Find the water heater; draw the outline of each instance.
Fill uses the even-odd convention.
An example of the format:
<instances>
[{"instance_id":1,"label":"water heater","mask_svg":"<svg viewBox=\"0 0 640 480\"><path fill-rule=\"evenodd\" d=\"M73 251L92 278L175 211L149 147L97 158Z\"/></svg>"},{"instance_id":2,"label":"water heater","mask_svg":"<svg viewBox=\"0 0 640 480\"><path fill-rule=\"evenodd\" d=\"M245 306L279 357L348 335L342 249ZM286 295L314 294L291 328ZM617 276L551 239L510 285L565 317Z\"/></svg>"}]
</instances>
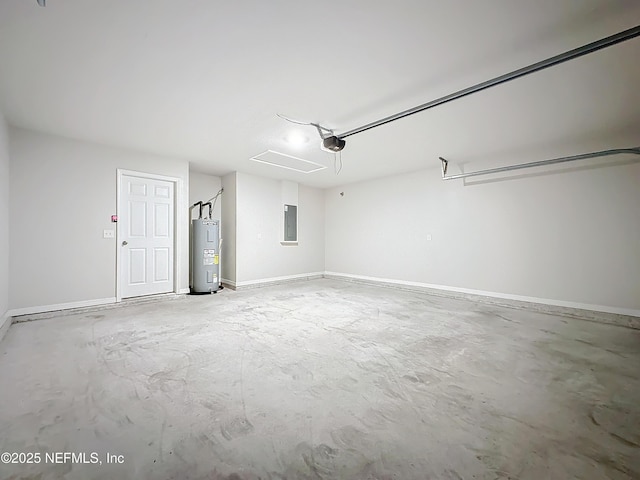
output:
<instances>
[{"instance_id":1,"label":"water heater","mask_svg":"<svg viewBox=\"0 0 640 480\"><path fill-rule=\"evenodd\" d=\"M208 218L192 219L192 283L191 294L200 294L215 293L220 289L219 268L219 220Z\"/></svg>"}]
</instances>

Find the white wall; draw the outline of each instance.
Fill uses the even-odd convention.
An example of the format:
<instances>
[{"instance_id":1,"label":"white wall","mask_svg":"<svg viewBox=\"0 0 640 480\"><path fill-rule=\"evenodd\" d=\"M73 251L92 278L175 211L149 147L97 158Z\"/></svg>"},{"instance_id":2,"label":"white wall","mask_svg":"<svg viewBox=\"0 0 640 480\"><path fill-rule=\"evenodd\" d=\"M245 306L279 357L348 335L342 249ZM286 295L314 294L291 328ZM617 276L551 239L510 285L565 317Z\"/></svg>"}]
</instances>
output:
<instances>
[{"instance_id":1,"label":"white wall","mask_svg":"<svg viewBox=\"0 0 640 480\"><path fill-rule=\"evenodd\" d=\"M210 175L196 172L189 172L189 204L190 206L199 201L205 202L215 196L218 191L222 188L222 181L220 177ZM212 218L217 219L221 219L221 214L222 194L217 200L212 214ZM198 210L197 208L192 211L192 218L198 218ZM202 212L208 214L208 208Z\"/></svg>"},{"instance_id":2,"label":"white wall","mask_svg":"<svg viewBox=\"0 0 640 480\"><path fill-rule=\"evenodd\" d=\"M282 245L283 216L282 185L281 181L256 176L238 172L236 176L237 180L236 272L238 285L248 282L287 276L320 273L324 272L324 196L322 190L299 185L298 192L298 245Z\"/></svg>"},{"instance_id":3,"label":"white wall","mask_svg":"<svg viewBox=\"0 0 640 480\"><path fill-rule=\"evenodd\" d=\"M177 225L181 246L178 254L182 265L179 274L179 289L188 289L188 228L187 219L189 182L188 161L179 160L129 151L12 128L10 132L11 171L10 260L10 309L19 309L114 298L116 293L116 240L102 238L103 229L113 229L116 225L110 222L111 215L116 213L116 172L118 168L178 177L183 181L182 197L178 197L178 208L184 212L184 221Z\"/></svg>"},{"instance_id":4,"label":"white wall","mask_svg":"<svg viewBox=\"0 0 640 480\"><path fill-rule=\"evenodd\" d=\"M631 164L581 169L546 175L529 175L465 186L462 180L442 181L438 170L428 170L326 190L326 271L531 297L639 311L640 304L640 163Z\"/></svg>"},{"instance_id":5,"label":"white wall","mask_svg":"<svg viewBox=\"0 0 640 480\"><path fill-rule=\"evenodd\" d=\"M3 328L6 314L9 308L9 260L10 256L9 235L9 209L10 187L9 178L10 174L9 143L9 135L8 126L2 113L0 111L0 340L5 330Z\"/></svg>"},{"instance_id":6,"label":"white wall","mask_svg":"<svg viewBox=\"0 0 640 480\"><path fill-rule=\"evenodd\" d=\"M236 203L236 197L237 193L236 184L237 179L235 172L227 175L222 178L222 185L224 192L221 197L221 229L223 242L221 248L221 276L222 280L235 285L237 277L236 274L236 218L237 214Z\"/></svg>"}]
</instances>

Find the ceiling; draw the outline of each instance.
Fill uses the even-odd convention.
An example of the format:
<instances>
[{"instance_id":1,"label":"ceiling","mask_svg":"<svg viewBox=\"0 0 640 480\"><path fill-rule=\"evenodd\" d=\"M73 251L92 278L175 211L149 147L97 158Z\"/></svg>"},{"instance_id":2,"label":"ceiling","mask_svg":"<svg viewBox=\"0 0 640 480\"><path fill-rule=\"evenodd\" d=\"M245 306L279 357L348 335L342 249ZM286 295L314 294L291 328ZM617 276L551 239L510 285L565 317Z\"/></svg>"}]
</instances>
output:
<instances>
[{"instance_id":1,"label":"ceiling","mask_svg":"<svg viewBox=\"0 0 640 480\"><path fill-rule=\"evenodd\" d=\"M319 150L320 137L313 127L293 125L275 115L279 113L306 122L317 122L340 133L485 80L640 24L640 2L634 0L402 0L391 2L364 0L338 1L270 0L219 1L203 0L47 0L47 8L38 7L36 0L1 0L0 5L0 108L11 125L53 134L189 160L192 170L217 175L238 171L325 187L439 166L438 156L481 165L483 159L541 159L535 155L583 153L583 148L631 147L640 143L640 37L587 56L348 138L342 155L343 168L338 176L334 171L334 155ZM270 149L325 165L328 169L305 174L250 161L250 157ZM295 148L284 139L296 129L309 139L305 145Z\"/></svg>"}]
</instances>

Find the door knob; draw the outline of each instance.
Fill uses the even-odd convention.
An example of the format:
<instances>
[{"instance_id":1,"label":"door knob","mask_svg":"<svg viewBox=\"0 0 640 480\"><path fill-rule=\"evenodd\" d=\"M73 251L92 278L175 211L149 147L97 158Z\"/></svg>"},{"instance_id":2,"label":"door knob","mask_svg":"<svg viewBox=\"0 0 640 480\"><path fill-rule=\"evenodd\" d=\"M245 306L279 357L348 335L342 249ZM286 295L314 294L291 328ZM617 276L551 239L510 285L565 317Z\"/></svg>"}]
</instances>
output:
<instances>
[{"instance_id":1,"label":"door knob","mask_svg":"<svg viewBox=\"0 0 640 480\"><path fill-rule=\"evenodd\" d=\"M124 246L128 245L128 243L126 240L122 242L122 246Z\"/></svg>"}]
</instances>

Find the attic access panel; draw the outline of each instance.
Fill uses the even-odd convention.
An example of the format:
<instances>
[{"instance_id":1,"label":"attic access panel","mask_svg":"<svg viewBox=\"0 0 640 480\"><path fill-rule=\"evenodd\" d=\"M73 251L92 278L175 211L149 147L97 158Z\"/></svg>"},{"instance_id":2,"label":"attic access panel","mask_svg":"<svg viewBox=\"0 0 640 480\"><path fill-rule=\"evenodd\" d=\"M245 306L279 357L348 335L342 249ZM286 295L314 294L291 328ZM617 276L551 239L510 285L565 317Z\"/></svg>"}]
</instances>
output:
<instances>
[{"instance_id":1,"label":"attic access panel","mask_svg":"<svg viewBox=\"0 0 640 480\"><path fill-rule=\"evenodd\" d=\"M294 171L302 173L310 173L325 169L327 167L323 165L307 160L271 150L268 150L251 158L251 160L261 163Z\"/></svg>"}]
</instances>

